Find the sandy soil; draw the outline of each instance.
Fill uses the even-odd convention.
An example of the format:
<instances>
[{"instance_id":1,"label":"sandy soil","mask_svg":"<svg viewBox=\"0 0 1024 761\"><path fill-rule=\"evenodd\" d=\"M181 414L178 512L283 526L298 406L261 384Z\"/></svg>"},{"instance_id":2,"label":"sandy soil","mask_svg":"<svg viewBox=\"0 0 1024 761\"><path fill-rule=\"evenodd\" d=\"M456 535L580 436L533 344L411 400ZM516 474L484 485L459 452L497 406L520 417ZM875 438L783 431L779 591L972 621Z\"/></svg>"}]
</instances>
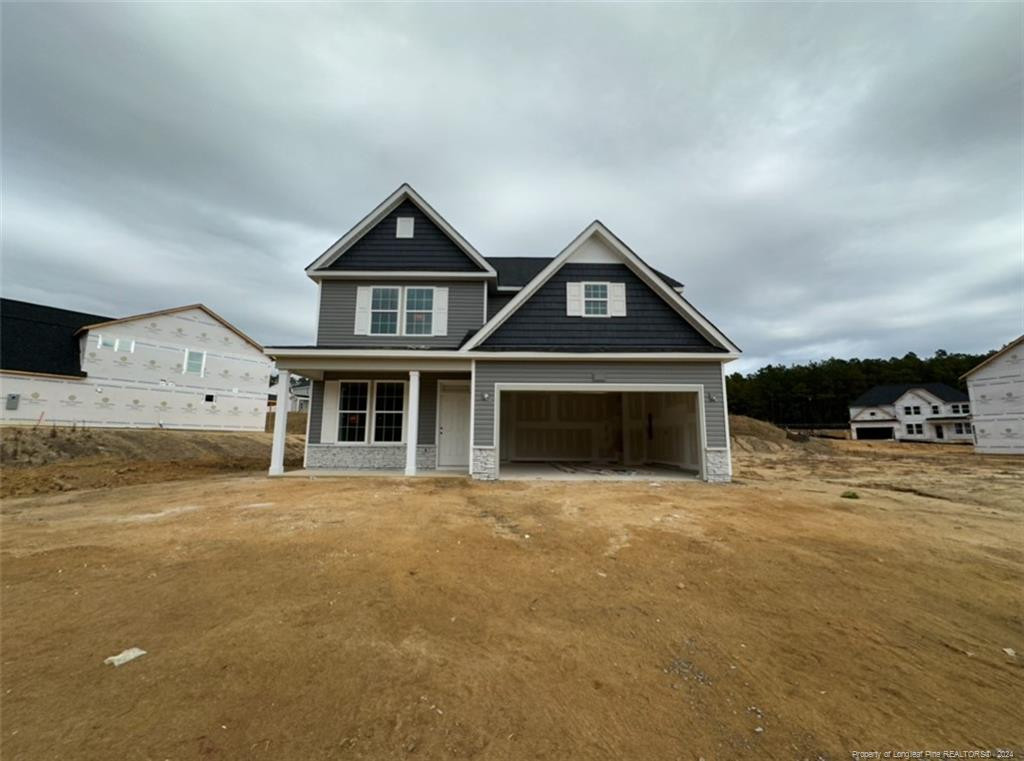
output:
<instances>
[{"instance_id":1,"label":"sandy soil","mask_svg":"<svg viewBox=\"0 0 1024 761\"><path fill-rule=\"evenodd\" d=\"M209 432L143 429L64 428L43 426L38 428L0 427L0 496L6 497L207 477L222 473L265 470L269 462L271 435L260 432ZM289 435L286 444L286 463L296 467L302 463L304 436Z\"/></svg>"},{"instance_id":2,"label":"sandy soil","mask_svg":"<svg viewBox=\"0 0 1024 761\"><path fill-rule=\"evenodd\" d=\"M663 483L474 483L456 479L268 480L253 473L4 500L2 509L2 758L7 759L643 759L845 759L858 750L1024 749L1022 662L1022 478L1019 460L975 457L968 448L845 442L832 447L791 447L738 433L735 484ZM117 669L102 660L134 645L149 653Z\"/></svg>"}]
</instances>

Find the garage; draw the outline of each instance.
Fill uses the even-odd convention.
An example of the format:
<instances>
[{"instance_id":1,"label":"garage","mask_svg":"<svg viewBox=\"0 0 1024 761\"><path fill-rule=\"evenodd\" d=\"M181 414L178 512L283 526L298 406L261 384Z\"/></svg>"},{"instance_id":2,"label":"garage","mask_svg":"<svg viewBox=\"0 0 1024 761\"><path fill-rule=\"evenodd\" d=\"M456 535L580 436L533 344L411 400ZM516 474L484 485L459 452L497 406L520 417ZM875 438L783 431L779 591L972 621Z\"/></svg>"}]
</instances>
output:
<instances>
[{"instance_id":1,"label":"garage","mask_svg":"<svg viewBox=\"0 0 1024 761\"><path fill-rule=\"evenodd\" d=\"M646 477L659 474L700 477L702 468L701 401L697 392L609 390L553 390L501 390L498 402L498 453L500 477L540 475Z\"/></svg>"},{"instance_id":2,"label":"garage","mask_svg":"<svg viewBox=\"0 0 1024 761\"><path fill-rule=\"evenodd\" d=\"M857 440L890 440L895 438L894 433L894 428L891 426L872 426L870 427L857 427L855 432Z\"/></svg>"}]
</instances>

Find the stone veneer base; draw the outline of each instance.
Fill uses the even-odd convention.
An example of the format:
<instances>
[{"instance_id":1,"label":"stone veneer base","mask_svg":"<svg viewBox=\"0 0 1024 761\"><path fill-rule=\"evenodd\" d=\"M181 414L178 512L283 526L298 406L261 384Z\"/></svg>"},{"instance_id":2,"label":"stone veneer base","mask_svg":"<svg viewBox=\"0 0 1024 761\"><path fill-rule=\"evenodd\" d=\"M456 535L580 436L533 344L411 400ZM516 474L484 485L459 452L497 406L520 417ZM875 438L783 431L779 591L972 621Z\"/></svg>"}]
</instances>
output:
<instances>
[{"instance_id":1,"label":"stone veneer base","mask_svg":"<svg viewBox=\"0 0 1024 761\"><path fill-rule=\"evenodd\" d=\"M406 456L406 445L360 445L308 444L306 454L306 469L396 470L404 472ZM434 470L436 465L436 447L432 445L418 445L416 449L417 470Z\"/></svg>"}]
</instances>

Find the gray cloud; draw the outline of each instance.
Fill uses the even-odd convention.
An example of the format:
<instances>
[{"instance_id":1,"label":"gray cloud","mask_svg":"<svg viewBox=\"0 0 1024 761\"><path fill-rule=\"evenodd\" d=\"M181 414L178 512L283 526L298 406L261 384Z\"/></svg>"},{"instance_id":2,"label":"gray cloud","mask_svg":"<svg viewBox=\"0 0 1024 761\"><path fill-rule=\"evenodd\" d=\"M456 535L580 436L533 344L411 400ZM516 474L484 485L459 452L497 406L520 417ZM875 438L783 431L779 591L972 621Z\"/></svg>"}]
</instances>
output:
<instances>
[{"instance_id":1,"label":"gray cloud","mask_svg":"<svg viewBox=\"0 0 1024 761\"><path fill-rule=\"evenodd\" d=\"M1024 331L1024 232L1022 228L1022 7L1018 4L647 5L539 6L386 5L7 4L3 10L3 291L10 297L117 315L202 300L266 343L305 343L313 336L315 291L301 269L401 182L410 181L485 255L552 255L593 218L600 218L649 262L686 282L688 297L747 350L740 368L823 357L986 350Z\"/></svg>"}]
</instances>

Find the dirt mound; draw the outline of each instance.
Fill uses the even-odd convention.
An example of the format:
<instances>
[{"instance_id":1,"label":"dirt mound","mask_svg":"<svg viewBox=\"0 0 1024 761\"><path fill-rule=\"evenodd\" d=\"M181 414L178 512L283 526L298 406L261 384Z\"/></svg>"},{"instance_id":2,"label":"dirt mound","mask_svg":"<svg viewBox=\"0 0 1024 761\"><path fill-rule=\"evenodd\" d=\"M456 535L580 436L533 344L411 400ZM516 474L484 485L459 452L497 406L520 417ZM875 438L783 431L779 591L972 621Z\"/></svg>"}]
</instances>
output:
<instances>
[{"instance_id":1,"label":"dirt mound","mask_svg":"<svg viewBox=\"0 0 1024 761\"><path fill-rule=\"evenodd\" d=\"M790 434L785 430L770 423L745 416L731 415L729 419L731 442L734 449L744 452L770 453L781 452L796 448L809 452L822 453L830 451L830 446L828 442L812 438L808 440L806 436Z\"/></svg>"},{"instance_id":2,"label":"dirt mound","mask_svg":"<svg viewBox=\"0 0 1024 761\"><path fill-rule=\"evenodd\" d=\"M27 428L0 428L0 464L2 468L0 495L7 497L83 488L92 488L195 478L240 471L265 469L269 463L271 435L258 432L213 432L136 429L69 428L53 427ZM299 465L302 459L303 437L289 435L286 448L286 464Z\"/></svg>"}]
</instances>

